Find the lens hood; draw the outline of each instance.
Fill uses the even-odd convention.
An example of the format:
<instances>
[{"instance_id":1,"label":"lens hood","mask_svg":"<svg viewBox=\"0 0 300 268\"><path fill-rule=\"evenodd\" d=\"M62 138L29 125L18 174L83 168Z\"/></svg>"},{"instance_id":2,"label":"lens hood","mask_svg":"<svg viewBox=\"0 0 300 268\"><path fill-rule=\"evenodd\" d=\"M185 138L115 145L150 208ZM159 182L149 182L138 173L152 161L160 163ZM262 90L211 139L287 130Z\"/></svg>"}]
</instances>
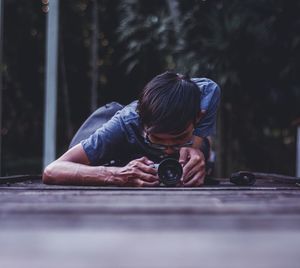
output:
<instances>
[{"instance_id":1,"label":"lens hood","mask_svg":"<svg viewBox=\"0 0 300 268\"><path fill-rule=\"evenodd\" d=\"M166 186L176 186L182 177L183 171L181 164L176 159L172 158L166 158L159 163L158 168L158 172L159 180Z\"/></svg>"}]
</instances>

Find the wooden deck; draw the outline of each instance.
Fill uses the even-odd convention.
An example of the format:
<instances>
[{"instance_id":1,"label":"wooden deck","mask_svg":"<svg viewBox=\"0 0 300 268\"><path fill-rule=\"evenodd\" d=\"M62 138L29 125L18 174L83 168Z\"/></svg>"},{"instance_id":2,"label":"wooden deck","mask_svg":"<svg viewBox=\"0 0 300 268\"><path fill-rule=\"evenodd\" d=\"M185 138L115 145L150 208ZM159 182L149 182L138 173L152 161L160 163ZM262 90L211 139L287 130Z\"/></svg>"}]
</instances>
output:
<instances>
[{"instance_id":1,"label":"wooden deck","mask_svg":"<svg viewBox=\"0 0 300 268\"><path fill-rule=\"evenodd\" d=\"M131 188L47 186L40 183L20 183L0 186L0 267L28 267L32 268L49 267L210 267L273 267L300 267L300 186L261 183L252 187L239 187L223 182L220 186L196 188L149 188L141 189Z\"/></svg>"}]
</instances>

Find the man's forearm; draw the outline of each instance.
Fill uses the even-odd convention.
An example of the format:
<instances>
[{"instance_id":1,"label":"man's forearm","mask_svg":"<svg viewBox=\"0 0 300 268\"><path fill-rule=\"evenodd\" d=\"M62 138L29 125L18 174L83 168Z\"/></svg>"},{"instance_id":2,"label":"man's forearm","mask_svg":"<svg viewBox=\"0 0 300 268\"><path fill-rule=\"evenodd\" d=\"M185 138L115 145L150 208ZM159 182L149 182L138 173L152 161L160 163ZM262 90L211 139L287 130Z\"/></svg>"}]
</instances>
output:
<instances>
[{"instance_id":1,"label":"man's forearm","mask_svg":"<svg viewBox=\"0 0 300 268\"><path fill-rule=\"evenodd\" d=\"M43 182L46 184L71 185L93 185L97 186L106 185L113 185L114 181L115 167L94 166L90 166L71 162L62 160L57 160L52 163L44 170L43 177Z\"/></svg>"},{"instance_id":2,"label":"man's forearm","mask_svg":"<svg viewBox=\"0 0 300 268\"><path fill-rule=\"evenodd\" d=\"M200 149L200 150L204 155L206 162L209 158L211 145L211 142L210 137L205 137L194 136L193 139L193 148Z\"/></svg>"}]
</instances>

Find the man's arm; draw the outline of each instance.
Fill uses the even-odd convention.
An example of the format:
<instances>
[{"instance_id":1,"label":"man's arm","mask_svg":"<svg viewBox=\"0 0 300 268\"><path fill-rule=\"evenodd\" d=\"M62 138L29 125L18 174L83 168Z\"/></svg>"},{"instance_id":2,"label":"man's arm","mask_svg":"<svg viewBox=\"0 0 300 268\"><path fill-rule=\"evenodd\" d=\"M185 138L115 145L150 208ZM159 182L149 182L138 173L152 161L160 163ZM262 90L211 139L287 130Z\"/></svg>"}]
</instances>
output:
<instances>
[{"instance_id":1,"label":"man's arm","mask_svg":"<svg viewBox=\"0 0 300 268\"><path fill-rule=\"evenodd\" d=\"M212 139L211 137L205 137L193 136L193 143L192 147L198 149L202 152L204 156L206 161L209 160L210 154L211 153Z\"/></svg>"},{"instance_id":2,"label":"man's arm","mask_svg":"<svg viewBox=\"0 0 300 268\"><path fill-rule=\"evenodd\" d=\"M204 78L200 79L192 79L197 85L202 92L201 110L200 115L200 119L194 131L193 144L192 148L182 148L180 151L180 161L183 165L183 184L186 186L199 186L204 183L204 179L206 174L205 167L205 158L208 159L210 154L211 140L210 136L214 134L215 131L217 112L220 100L220 89L216 83L211 80Z\"/></svg>"},{"instance_id":3,"label":"man's arm","mask_svg":"<svg viewBox=\"0 0 300 268\"><path fill-rule=\"evenodd\" d=\"M87 156L83 149L82 145L80 143L66 152L66 153L46 167L43 173L43 182L46 184L56 184L79 185L105 185L111 176L111 171L102 166L89 166L89 161Z\"/></svg>"},{"instance_id":4,"label":"man's arm","mask_svg":"<svg viewBox=\"0 0 300 268\"><path fill-rule=\"evenodd\" d=\"M134 160L123 167L90 166L89 160L81 144L79 144L69 150L58 159L46 167L43 173L43 182L46 184L73 185L88 185L101 186L105 185L128 186L154 186L158 185L158 181L155 169L151 167L151 163L146 157Z\"/></svg>"}]
</instances>

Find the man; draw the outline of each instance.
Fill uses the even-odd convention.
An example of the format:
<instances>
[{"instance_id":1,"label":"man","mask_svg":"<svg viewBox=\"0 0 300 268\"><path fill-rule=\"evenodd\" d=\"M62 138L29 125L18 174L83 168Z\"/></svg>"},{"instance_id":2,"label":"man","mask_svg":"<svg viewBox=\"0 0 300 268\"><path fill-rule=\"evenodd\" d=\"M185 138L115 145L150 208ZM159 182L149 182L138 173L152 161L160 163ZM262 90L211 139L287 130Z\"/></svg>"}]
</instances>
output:
<instances>
[{"instance_id":1,"label":"man","mask_svg":"<svg viewBox=\"0 0 300 268\"><path fill-rule=\"evenodd\" d=\"M208 138L215 133L216 118L220 97L220 90L216 83L206 78L196 78L192 79L172 72L166 72L155 77L145 86L139 99L120 110L107 122L90 136L71 148L58 159L45 168L43 175L43 182L47 184L97 185L134 186L140 187L145 186L158 186L159 182L156 169L152 166L154 162L158 162L165 157L177 157L184 168L180 185L188 187L203 185L205 174L205 162L208 158L209 146Z\"/></svg>"}]
</instances>

